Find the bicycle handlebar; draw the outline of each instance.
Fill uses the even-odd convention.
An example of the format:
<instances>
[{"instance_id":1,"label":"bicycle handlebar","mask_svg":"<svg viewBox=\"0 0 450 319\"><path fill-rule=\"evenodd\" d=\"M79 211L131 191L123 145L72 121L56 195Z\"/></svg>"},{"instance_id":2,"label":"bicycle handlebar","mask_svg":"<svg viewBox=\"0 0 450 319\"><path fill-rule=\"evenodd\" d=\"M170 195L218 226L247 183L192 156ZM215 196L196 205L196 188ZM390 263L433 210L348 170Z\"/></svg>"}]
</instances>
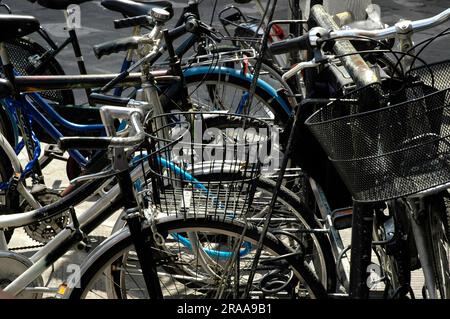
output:
<instances>
[{"instance_id":1,"label":"bicycle handlebar","mask_svg":"<svg viewBox=\"0 0 450 319\"><path fill-rule=\"evenodd\" d=\"M309 34L305 34L305 35L291 39L281 41L273 43L269 47L270 52L275 55L283 54L287 53L291 51L300 50L305 50L309 48L310 47Z\"/></svg>"},{"instance_id":2,"label":"bicycle handlebar","mask_svg":"<svg viewBox=\"0 0 450 319\"><path fill-rule=\"evenodd\" d=\"M110 41L96 45L93 48L95 54L98 59L113 53L117 53L131 49L137 49L140 43L146 41L145 36L132 36ZM178 27L169 31L169 35L173 40L181 36L187 32L194 33L198 32L207 34L217 40L217 38L210 29L193 15L190 14L185 17L185 23ZM132 18L119 20L117 21L122 21L122 25L134 26L141 25L141 21L152 21L148 16L140 16Z\"/></svg>"},{"instance_id":3,"label":"bicycle handlebar","mask_svg":"<svg viewBox=\"0 0 450 319\"><path fill-rule=\"evenodd\" d=\"M112 137L62 137L58 143L59 148L62 150L67 150L71 149L84 150L107 149L110 146Z\"/></svg>"},{"instance_id":4,"label":"bicycle handlebar","mask_svg":"<svg viewBox=\"0 0 450 319\"><path fill-rule=\"evenodd\" d=\"M142 123L144 116L142 111L137 108L128 108L112 106L103 106L100 111L101 117L106 130L109 136L105 137L62 137L57 145L63 150L68 149L105 149L110 147L115 148L133 147L142 143L145 137L144 129ZM117 137L111 136L115 130L114 123L114 119L128 120L131 129L133 129L134 133L127 137Z\"/></svg>"},{"instance_id":5,"label":"bicycle handlebar","mask_svg":"<svg viewBox=\"0 0 450 319\"><path fill-rule=\"evenodd\" d=\"M112 96L104 94L96 93L94 92L89 95L89 102L96 104L110 105L117 106L126 106L130 102L131 98L116 96Z\"/></svg>"},{"instance_id":6,"label":"bicycle handlebar","mask_svg":"<svg viewBox=\"0 0 450 319\"><path fill-rule=\"evenodd\" d=\"M93 50L97 58L99 59L104 56L109 55L113 53L117 53L131 49L137 49L140 41L143 38L139 36L133 36L110 41L93 46Z\"/></svg>"},{"instance_id":7,"label":"bicycle handlebar","mask_svg":"<svg viewBox=\"0 0 450 319\"><path fill-rule=\"evenodd\" d=\"M361 36L379 40L392 38L399 34L406 34L410 32L416 32L426 30L443 23L450 19L450 7L442 12L432 17L414 21L405 20L399 22L392 26L385 29L373 30L352 29L346 30L339 30L327 32L328 34L327 39L338 39L352 38ZM313 28L311 31L304 35L299 37L274 43L269 48L273 54L283 54L295 50L302 50L306 49L310 46L315 46L320 40L321 33L319 37L316 32L317 28Z\"/></svg>"},{"instance_id":8,"label":"bicycle handlebar","mask_svg":"<svg viewBox=\"0 0 450 319\"><path fill-rule=\"evenodd\" d=\"M348 37L363 36L378 40L382 39L386 39L394 37L399 33L417 32L425 30L441 24L445 22L450 19L450 8L449 8L432 17L414 21L404 20L397 23L393 26L389 27L385 29L373 30L364 30L358 29L342 30L334 31L330 32L330 37L335 38Z\"/></svg>"}]
</instances>

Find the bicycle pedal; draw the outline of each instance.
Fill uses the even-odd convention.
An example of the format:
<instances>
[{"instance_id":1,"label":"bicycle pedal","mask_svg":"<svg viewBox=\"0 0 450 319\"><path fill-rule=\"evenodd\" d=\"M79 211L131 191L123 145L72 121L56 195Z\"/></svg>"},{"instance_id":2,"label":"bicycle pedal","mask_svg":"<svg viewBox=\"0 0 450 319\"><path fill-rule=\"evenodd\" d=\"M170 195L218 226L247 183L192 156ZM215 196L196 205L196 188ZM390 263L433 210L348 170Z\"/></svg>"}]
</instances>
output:
<instances>
[{"instance_id":1,"label":"bicycle pedal","mask_svg":"<svg viewBox=\"0 0 450 319\"><path fill-rule=\"evenodd\" d=\"M331 217L333 226L338 230L341 230L351 228L352 224L352 212L353 212L352 208L345 208L341 209L338 209L332 212Z\"/></svg>"},{"instance_id":2,"label":"bicycle pedal","mask_svg":"<svg viewBox=\"0 0 450 319\"><path fill-rule=\"evenodd\" d=\"M167 265L169 263L178 261L178 255L171 254L167 252L162 252L159 250L157 250L153 249L154 253L154 255L153 257L155 262L157 266Z\"/></svg>"},{"instance_id":3,"label":"bicycle pedal","mask_svg":"<svg viewBox=\"0 0 450 319\"><path fill-rule=\"evenodd\" d=\"M64 155L64 151L61 150L57 145L53 144L50 144L45 147L44 155L50 156L49 155L63 156Z\"/></svg>"},{"instance_id":4,"label":"bicycle pedal","mask_svg":"<svg viewBox=\"0 0 450 319\"><path fill-rule=\"evenodd\" d=\"M45 192L47 189L46 185L42 184L33 184L31 189L30 192L33 195L37 195Z\"/></svg>"}]
</instances>

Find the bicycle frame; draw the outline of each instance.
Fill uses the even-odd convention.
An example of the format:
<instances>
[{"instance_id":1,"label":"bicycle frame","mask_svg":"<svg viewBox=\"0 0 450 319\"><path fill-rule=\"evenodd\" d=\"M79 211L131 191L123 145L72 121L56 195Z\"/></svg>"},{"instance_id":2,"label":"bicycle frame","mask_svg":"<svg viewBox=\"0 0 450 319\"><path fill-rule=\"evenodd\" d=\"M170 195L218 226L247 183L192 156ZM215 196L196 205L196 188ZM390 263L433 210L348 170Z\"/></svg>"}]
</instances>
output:
<instances>
[{"instance_id":1,"label":"bicycle frame","mask_svg":"<svg viewBox=\"0 0 450 319\"><path fill-rule=\"evenodd\" d=\"M43 115L45 114L49 116L53 121L70 130L76 132L82 132L84 131L96 133L104 133L104 126L101 124L88 125L76 124L66 120L62 117L37 93L32 93L28 95L38 107L43 110L44 114L40 112L27 98L27 95L23 96L20 102L10 98L5 98L6 105L9 109L10 112L14 114L15 110L20 108L24 113L28 115L30 120L37 123L57 142L63 135L48 118ZM83 168L87 163L86 159L78 150L70 150L69 153ZM20 148L15 151L19 153L21 149ZM27 174L26 170L23 174Z\"/></svg>"}]
</instances>

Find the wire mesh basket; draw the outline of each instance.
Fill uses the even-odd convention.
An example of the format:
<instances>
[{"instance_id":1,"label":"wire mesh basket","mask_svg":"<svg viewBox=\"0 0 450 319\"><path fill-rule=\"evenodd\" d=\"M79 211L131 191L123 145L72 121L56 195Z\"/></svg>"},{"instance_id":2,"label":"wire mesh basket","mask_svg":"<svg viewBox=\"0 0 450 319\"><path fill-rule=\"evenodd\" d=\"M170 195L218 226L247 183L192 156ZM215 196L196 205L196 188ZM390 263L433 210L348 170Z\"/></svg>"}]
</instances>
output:
<instances>
[{"instance_id":1,"label":"wire mesh basket","mask_svg":"<svg viewBox=\"0 0 450 319\"><path fill-rule=\"evenodd\" d=\"M55 59L50 59L46 66L37 74L34 73L35 66L39 65L39 57L44 55L45 49L36 43L25 39L18 38L5 43L5 46L12 63L16 71L21 75L59 75L63 74L63 71ZM46 91L40 92L41 96L51 101L64 104L74 104L73 95L70 91L52 90L54 91Z\"/></svg>"},{"instance_id":2,"label":"wire mesh basket","mask_svg":"<svg viewBox=\"0 0 450 319\"><path fill-rule=\"evenodd\" d=\"M381 201L409 195L448 183L450 179L450 98L447 81L440 76L448 74L448 62L430 66L440 71L433 74L428 67L411 70L410 75L413 81L406 84L403 93L405 98L403 103L389 104L389 94L385 95L380 85L373 85L354 91L319 110L307 119L306 124L317 139L335 166L356 201L369 202ZM435 80L431 84L429 76L434 76ZM441 68L445 66L447 68L445 72Z\"/></svg>"},{"instance_id":3,"label":"wire mesh basket","mask_svg":"<svg viewBox=\"0 0 450 319\"><path fill-rule=\"evenodd\" d=\"M410 100L422 97L440 90L444 90L450 87L450 60L446 60L431 64L427 64L410 70L406 73L406 78L405 91L407 99Z\"/></svg>"},{"instance_id":4,"label":"wire mesh basket","mask_svg":"<svg viewBox=\"0 0 450 319\"><path fill-rule=\"evenodd\" d=\"M219 216L227 219L244 218L252 202L256 187L256 181L259 177L265 160L263 156L271 144L270 125L258 119L241 115L214 113L172 113L154 117L149 120L148 127L151 132L151 138L153 151L150 158L153 203L163 214L187 217Z\"/></svg>"}]
</instances>

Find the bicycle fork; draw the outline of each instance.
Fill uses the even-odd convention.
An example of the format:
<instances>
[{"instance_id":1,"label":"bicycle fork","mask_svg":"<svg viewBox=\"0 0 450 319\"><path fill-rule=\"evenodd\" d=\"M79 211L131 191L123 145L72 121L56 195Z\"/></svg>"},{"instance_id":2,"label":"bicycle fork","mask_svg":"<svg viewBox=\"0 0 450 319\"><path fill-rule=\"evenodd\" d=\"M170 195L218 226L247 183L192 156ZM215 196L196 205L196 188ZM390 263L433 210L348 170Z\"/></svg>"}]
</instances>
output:
<instances>
[{"instance_id":1,"label":"bicycle fork","mask_svg":"<svg viewBox=\"0 0 450 319\"><path fill-rule=\"evenodd\" d=\"M369 296L369 287L367 283L368 278L367 273L368 268L371 262L372 240L372 236L374 212L373 208L371 204L363 204L355 202L353 204L352 224L351 247L350 272L349 293L350 298L359 299L367 299Z\"/></svg>"},{"instance_id":2,"label":"bicycle fork","mask_svg":"<svg viewBox=\"0 0 450 319\"><path fill-rule=\"evenodd\" d=\"M125 219L129 228L131 236L141 268L149 296L152 299L162 299L162 292L161 287L157 273L157 266L152 254L155 244L152 233L147 237L143 234L142 225L143 217L138 206L133 189L133 185L130 174L124 150L115 150L116 154L114 154L114 158L124 158L122 170L117 176L120 188L124 201L124 207L126 214Z\"/></svg>"},{"instance_id":3,"label":"bicycle fork","mask_svg":"<svg viewBox=\"0 0 450 319\"><path fill-rule=\"evenodd\" d=\"M424 276L425 286L431 299L436 299L437 297L436 291L437 291L432 255L429 253L433 251L433 247L430 247L430 241L426 239L428 235L424 226L422 216L424 200L422 199L409 198L407 202L411 212L410 221L411 219L412 230L417 249L418 255Z\"/></svg>"}]
</instances>

